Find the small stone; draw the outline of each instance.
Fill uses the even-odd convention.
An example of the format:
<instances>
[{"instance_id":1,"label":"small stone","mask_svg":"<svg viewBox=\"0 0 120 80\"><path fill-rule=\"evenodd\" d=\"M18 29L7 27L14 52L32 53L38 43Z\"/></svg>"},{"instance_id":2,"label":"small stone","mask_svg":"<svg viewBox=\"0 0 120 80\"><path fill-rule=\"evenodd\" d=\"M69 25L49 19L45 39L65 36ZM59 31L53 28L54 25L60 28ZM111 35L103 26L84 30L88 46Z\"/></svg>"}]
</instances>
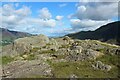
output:
<instances>
[{"instance_id":1,"label":"small stone","mask_svg":"<svg viewBox=\"0 0 120 80\"><path fill-rule=\"evenodd\" d=\"M5 73L9 74L11 72L8 71Z\"/></svg>"},{"instance_id":2,"label":"small stone","mask_svg":"<svg viewBox=\"0 0 120 80\"><path fill-rule=\"evenodd\" d=\"M23 55L23 58L27 58L29 56L27 55Z\"/></svg>"},{"instance_id":3,"label":"small stone","mask_svg":"<svg viewBox=\"0 0 120 80\"><path fill-rule=\"evenodd\" d=\"M70 78L78 78L75 74L71 74L73 75L70 75Z\"/></svg>"},{"instance_id":4,"label":"small stone","mask_svg":"<svg viewBox=\"0 0 120 80\"><path fill-rule=\"evenodd\" d=\"M108 65L105 65L105 69L108 71L110 71L112 67Z\"/></svg>"}]
</instances>

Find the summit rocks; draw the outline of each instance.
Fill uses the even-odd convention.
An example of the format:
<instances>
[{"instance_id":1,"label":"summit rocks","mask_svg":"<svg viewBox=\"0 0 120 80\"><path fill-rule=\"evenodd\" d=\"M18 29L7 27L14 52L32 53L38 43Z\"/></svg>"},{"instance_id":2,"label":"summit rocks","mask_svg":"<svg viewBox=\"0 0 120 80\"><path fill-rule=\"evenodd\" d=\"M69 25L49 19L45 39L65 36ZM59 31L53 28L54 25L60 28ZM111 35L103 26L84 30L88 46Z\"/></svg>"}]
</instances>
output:
<instances>
[{"instance_id":1,"label":"summit rocks","mask_svg":"<svg viewBox=\"0 0 120 80\"><path fill-rule=\"evenodd\" d=\"M106 71L111 71L113 67L113 69L119 66L118 62L117 64L118 57L115 56L118 56L120 52L120 48L119 46L101 42L96 40L83 40L73 39L67 36L58 38L48 38L47 36L43 35L37 35L39 36L34 36L16 39L12 44L8 45L3 47L2 54L2 56L6 62L5 63L3 67L3 77L10 78L31 77L29 76L38 77L36 76L43 77L62 77L64 76L72 78L75 77L79 78L80 77L94 77L91 75L97 75L99 78L99 75L95 74L94 73L95 70ZM83 75L84 72L81 71L83 69L84 71L88 71L89 74L87 74L87 73ZM104 61L109 62L108 64L104 63ZM106 56L108 57L103 57ZM107 73L110 74L112 73ZM111 59L111 63L110 61ZM91 66L92 64L92 68ZM59 70L60 68L60 72Z\"/></svg>"}]
</instances>

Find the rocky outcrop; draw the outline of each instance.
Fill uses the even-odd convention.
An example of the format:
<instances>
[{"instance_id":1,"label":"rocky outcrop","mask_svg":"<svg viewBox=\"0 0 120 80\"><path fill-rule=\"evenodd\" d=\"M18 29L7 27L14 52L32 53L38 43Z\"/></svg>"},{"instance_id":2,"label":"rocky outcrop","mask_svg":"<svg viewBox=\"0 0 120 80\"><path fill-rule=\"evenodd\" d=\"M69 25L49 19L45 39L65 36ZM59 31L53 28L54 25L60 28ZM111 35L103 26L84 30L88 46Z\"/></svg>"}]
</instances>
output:
<instances>
[{"instance_id":1,"label":"rocky outcrop","mask_svg":"<svg viewBox=\"0 0 120 80\"><path fill-rule=\"evenodd\" d=\"M36 47L40 47L38 48L45 46L48 42L49 44L49 38L47 36L43 35L37 35L39 36L34 36L30 37L20 38L14 41L13 46L13 50L17 51L19 53L17 54L28 52L32 49Z\"/></svg>"},{"instance_id":2,"label":"rocky outcrop","mask_svg":"<svg viewBox=\"0 0 120 80\"><path fill-rule=\"evenodd\" d=\"M62 39L68 44L70 44L74 43L74 39L73 41L70 37L66 36Z\"/></svg>"},{"instance_id":3,"label":"rocky outcrop","mask_svg":"<svg viewBox=\"0 0 120 80\"><path fill-rule=\"evenodd\" d=\"M106 55L107 54L116 55L120 55L120 48L108 48L106 49L105 50Z\"/></svg>"},{"instance_id":4,"label":"rocky outcrop","mask_svg":"<svg viewBox=\"0 0 120 80\"><path fill-rule=\"evenodd\" d=\"M10 55L11 56L15 56L19 54L14 50L13 49L13 45L11 43L10 45L4 46L3 45L2 52L2 56L9 56Z\"/></svg>"},{"instance_id":5,"label":"rocky outcrop","mask_svg":"<svg viewBox=\"0 0 120 80\"><path fill-rule=\"evenodd\" d=\"M103 64L101 61L97 61L94 66L93 64L92 66L96 71L96 69L101 70L110 71L112 67L109 65Z\"/></svg>"},{"instance_id":6,"label":"rocky outcrop","mask_svg":"<svg viewBox=\"0 0 120 80\"><path fill-rule=\"evenodd\" d=\"M70 50L74 51L74 52L79 54L80 53L84 50L83 49L81 46L77 46L73 44L70 48Z\"/></svg>"},{"instance_id":7,"label":"rocky outcrop","mask_svg":"<svg viewBox=\"0 0 120 80\"><path fill-rule=\"evenodd\" d=\"M99 57L105 54L102 53L91 49L84 49L80 46L75 46L77 47L71 48L73 49L69 51L69 56L66 58L69 60L75 61L80 60L81 61L82 59L82 61L87 59L92 60L93 59L94 60Z\"/></svg>"},{"instance_id":8,"label":"rocky outcrop","mask_svg":"<svg viewBox=\"0 0 120 80\"><path fill-rule=\"evenodd\" d=\"M88 49L95 49L93 50L98 49L104 49L106 47L101 44L100 43L99 41L91 40L87 39L89 40L75 40L75 41L77 44L82 46L83 48Z\"/></svg>"},{"instance_id":9,"label":"rocky outcrop","mask_svg":"<svg viewBox=\"0 0 120 80\"><path fill-rule=\"evenodd\" d=\"M78 64L77 68L73 69L74 67L67 66L65 67L66 69L64 70L70 70L66 68L69 68L73 70L79 70L81 66L82 70L83 69L85 68L83 67L88 68L84 70L86 71L91 68L91 64L95 71L97 70L106 71L110 71L112 67L111 65L104 64L104 62L99 61L95 61L98 60L102 59L105 60L107 63L108 59L109 58L104 57L105 54L105 56L110 55L110 59L112 59L111 57L113 56L113 58L120 53L120 47L118 46L106 44L99 41L91 40L79 40L75 39L75 40L72 39L67 36L60 38L47 38L49 37L42 35L38 35L40 36L34 36L30 37L20 38L14 41L14 43L10 45L4 46L3 51L3 56L6 56L11 55L12 59L15 59L4 65L3 66L3 77L10 78L23 78L35 76L45 76L54 77L55 74L54 73L56 69L52 69L55 67L60 68L64 68L65 63L68 63L67 65L71 64L76 63ZM81 77L84 75L80 75L80 76L76 73L68 73L70 74L66 76L69 78L74 78ZM115 68L117 68L116 66L117 62L116 64L117 59L113 59L111 62L112 65L115 65ZM112 64L113 61L114 64ZM90 72L91 74L91 71L89 70ZM53 65L56 64L58 65ZM53 75L52 73L53 70ZM82 72L81 74L83 74ZM86 77L88 77L87 75ZM16 54L18 55L15 55ZM84 62L86 63L83 63ZM84 64L86 65L83 65ZM58 73L59 75L59 72Z\"/></svg>"},{"instance_id":10,"label":"rocky outcrop","mask_svg":"<svg viewBox=\"0 0 120 80\"><path fill-rule=\"evenodd\" d=\"M103 53L96 51L95 51L91 49L87 49L85 54L83 55L87 58L90 59L95 59L99 57L100 56L105 55Z\"/></svg>"},{"instance_id":11,"label":"rocky outcrop","mask_svg":"<svg viewBox=\"0 0 120 80\"><path fill-rule=\"evenodd\" d=\"M59 45L57 41L55 39L51 38L48 44L46 44L45 48L49 50L52 50L57 51L59 47Z\"/></svg>"}]
</instances>

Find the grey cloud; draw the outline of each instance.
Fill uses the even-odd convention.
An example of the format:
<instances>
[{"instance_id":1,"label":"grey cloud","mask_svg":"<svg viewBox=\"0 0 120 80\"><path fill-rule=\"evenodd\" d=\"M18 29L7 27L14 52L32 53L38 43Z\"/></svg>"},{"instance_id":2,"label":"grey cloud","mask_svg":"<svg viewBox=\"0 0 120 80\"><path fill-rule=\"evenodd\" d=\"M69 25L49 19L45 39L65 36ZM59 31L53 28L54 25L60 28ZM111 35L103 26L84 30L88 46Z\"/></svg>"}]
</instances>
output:
<instances>
[{"instance_id":1,"label":"grey cloud","mask_svg":"<svg viewBox=\"0 0 120 80\"><path fill-rule=\"evenodd\" d=\"M111 19L114 17L118 17L118 3L116 2L89 2L88 0L85 2L83 2L76 4L77 9L75 13L74 14L70 14L69 16L71 19L70 21L72 29L68 30L71 32L86 31L90 30L94 30L98 28L103 25L107 24L114 21ZM72 19L72 18L76 18L77 19Z\"/></svg>"},{"instance_id":2,"label":"grey cloud","mask_svg":"<svg viewBox=\"0 0 120 80\"><path fill-rule=\"evenodd\" d=\"M74 31L80 31L84 30L85 31L90 30L94 30L100 27L101 26L114 21L109 20L102 21L88 20L82 20L76 19L72 19L70 20L72 28L71 31L73 30Z\"/></svg>"},{"instance_id":3,"label":"grey cloud","mask_svg":"<svg viewBox=\"0 0 120 80\"><path fill-rule=\"evenodd\" d=\"M118 3L112 2L93 2L95 3L91 2L90 3L82 4L81 6L81 4L77 6L77 10L75 14L73 14L73 16L79 19L85 19L100 20L107 20L112 18L118 16ZM83 10L84 8L84 12Z\"/></svg>"}]
</instances>

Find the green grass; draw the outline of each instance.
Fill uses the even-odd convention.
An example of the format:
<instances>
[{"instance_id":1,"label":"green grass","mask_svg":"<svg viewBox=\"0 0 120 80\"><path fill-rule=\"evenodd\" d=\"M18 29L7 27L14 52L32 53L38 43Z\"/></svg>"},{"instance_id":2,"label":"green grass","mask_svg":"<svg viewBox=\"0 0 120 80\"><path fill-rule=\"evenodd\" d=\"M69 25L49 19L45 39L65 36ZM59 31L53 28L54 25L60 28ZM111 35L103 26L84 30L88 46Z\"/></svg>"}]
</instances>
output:
<instances>
[{"instance_id":1,"label":"green grass","mask_svg":"<svg viewBox=\"0 0 120 80\"><path fill-rule=\"evenodd\" d=\"M31 50L29 51L34 52L35 52L41 49L41 48L36 47L34 48Z\"/></svg>"},{"instance_id":2,"label":"green grass","mask_svg":"<svg viewBox=\"0 0 120 80\"><path fill-rule=\"evenodd\" d=\"M105 42L99 42L101 41L92 40L96 43L98 43L106 47L113 48L117 48L118 46L117 45L113 45Z\"/></svg>"},{"instance_id":3,"label":"green grass","mask_svg":"<svg viewBox=\"0 0 120 80\"><path fill-rule=\"evenodd\" d=\"M9 39L6 39L4 40L2 39L2 41L4 41L4 43L0 43L0 46L5 46L10 44L13 43L14 40L9 40ZM6 43L5 43L6 42Z\"/></svg>"},{"instance_id":4,"label":"green grass","mask_svg":"<svg viewBox=\"0 0 120 80\"><path fill-rule=\"evenodd\" d=\"M65 59L67 56L68 55L57 55L57 59Z\"/></svg>"},{"instance_id":5,"label":"green grass","mask_svg":"<svg viewBox=\"0 0 120 80\"><path fill-rule=\"evenodd\" d=\"M6 65L7 64L13 61L15 61L15 57L7 56L2 56L2 58L0 58L0 64ZM24 60L35 60L36 58L35 54L28 54L26 59L25 57ZM18 55L22 57L24 55Z\"/></svg>"},{"instance_id":6,"label":"green grass","mask_svg":"<svg viewBox=\"0 0 120 80\"><path fill-rule=\"evenodd\" d=\"M19 56L24 58L24 60L35 60L36 58L35 54L27 53L23 53L25 54L20 54ZM26 55L28 57L25 58L22 56Z\"/></svg>"},{"instance_id":7,"label":"green grass","mask_svg":"<svg viewBox=\"0 0 120 80\"><path fill-rule=\"evenodd\" d=\"M60 78L67 78L71 75L74 74L80 78L116 78L118 75L118 68L116 67L113 68L110 72L98 70L95 70L91 67L92 63L91 65L90 61L85 61L81 62L83 61L79 62L66 62L52 63L50 60L46 61L50 64L53 69L53 73L55 77Z\"/></svg>"},{"instance_id":8,"label":"green grass","mask_svg":"<svg viewBox=\"0 0 120 80\"><path fill-rule=\"evenodd\" d=\"M53 50L44 50L46 51L42 51L41 54L47 54L45 53L49 54L53 54L57 51Z\"/></svg>"},{"instance_id":9,"label":"green grass","mask_svg":"<svg viewBox=\"0 0 120 80\"><path fill-rule=\"evenodd\" d=\"M29 54L27 58L23 59L26 60L35 60L36 58L35 54Z\"/></svg>"},{"instance_id":10,"label":"green grass","mask_svg":"<svg viewBox=\"0 0 120 80\"><path fill-rule=\"evenodd\" d=\"M106 51L106 49L102 48L104 49L97 49L94 51L100 51L98 52L105 53Z\"/></svg>"},{"instance_id":11,"label":"green grass","mask_svg":"<svg viewBox=\"0 0 120 80\"><path fill-rule=\"evenodd\" d=\"M112 65L110 64L115 65L117 66L118 64L119 66L120 56L116 55L110 55L106 54L106 55L100 57L95 60L99 60L107 64L108 64Z\"/></svg>"},{"instance_id":12,"label":"green grass","mask_svg":"<svg viewBox=\"0 0 120 80\"><path fill-rule=\"evenodd\" d=\"M54 44L48 43L47 42L46 46L49 46Z\"/></svg>"},{"instance_id":13,"label":"green grass","mask_svg":"<svg viewBox=\"0 0 120 80\"><path fill-rule=\"evenodd\" d=\"M9 56L2 56L1 60L2 58L2 64L5 65L15 60L13 59L15 58L13 58Z\"/></svg>"},{"instance_id":14,"label":"green grass","mask_svg":"<svg viewBox=\"0 0 120 80\"><path fill-rule=\"evenodd\" d=\"M0 55L0 65L2 65L2 57Z\"/></svg>"}]
</instances>

